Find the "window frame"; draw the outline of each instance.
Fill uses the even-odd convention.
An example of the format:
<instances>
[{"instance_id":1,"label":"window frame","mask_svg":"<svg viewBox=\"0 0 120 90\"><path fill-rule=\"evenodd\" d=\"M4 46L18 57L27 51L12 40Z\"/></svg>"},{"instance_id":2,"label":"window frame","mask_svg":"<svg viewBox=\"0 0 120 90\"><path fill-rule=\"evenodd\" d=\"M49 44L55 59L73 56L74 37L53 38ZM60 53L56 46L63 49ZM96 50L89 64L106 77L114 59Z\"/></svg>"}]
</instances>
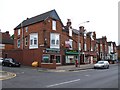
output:
<instances>
[{"instance_id":1,"label":"window frame","mask_svg":"<svg viewBox=\"0 0 120 90\"><path fill-rule=\"evenodd\" d=\"M28 32L28 27L25 27L25 32Z\"/></svg>"},{"instance_id":2,"label":"window frame","mask_svg":"<svg viewBox=\"0 0 120 90\"><path fill-rule=\"evenodd\" d=\"M28 46L28 37L25 37L25 46Z\"/></svg>"},{"instance_id":3,"label":"window frame","mask_svg":"<svg viewBox=\"0 0 120 90\"><path fill-rule=\"evenodd\" d=\"M20 35L20 33L21 29L18 29L18 35Z\"/></svg>"},{"instance_id":4,"label":"window frame","mask_svg":"<svg viewBox=\"0 0 120 90\"><path fill-rule=\"evenodd\" d=\"M56 20L52 20L52 30L56 30L57 28L57 21Z\"/></svg>"},{"instance_id":5,"label":"window frame","mask_svg":"<svg viewBox=\"0 0 120 90\"><path fill-rule=\"evenodd\" d=\"M38 33L31 33L30 36L29 43L30 41L29 49L33 49L38 48ZM35 44L35 42L36 42L36 43Z\"/></svg>"},{"instance_id":6,"label":"window frame","mask_svg":"<svg viewBox=\"0 0 120 90\"><path fill-rule=\"evenodd\" d=\"M59 50L60 46L60 34L56 33L50 33L50 48L58 48ZM55 44L52 43L53 39L55 42Z\"/></svg>"},{"instance_id":7,"label":"window frame","mask_svg":"<svg viewBox=\"0 0 120 90\"><path fill-rule=\"evenodd\" d=\"M21 42L20 39L17 39L17 48L21 48L20 47Z\"/></svg>"}]
</instances>

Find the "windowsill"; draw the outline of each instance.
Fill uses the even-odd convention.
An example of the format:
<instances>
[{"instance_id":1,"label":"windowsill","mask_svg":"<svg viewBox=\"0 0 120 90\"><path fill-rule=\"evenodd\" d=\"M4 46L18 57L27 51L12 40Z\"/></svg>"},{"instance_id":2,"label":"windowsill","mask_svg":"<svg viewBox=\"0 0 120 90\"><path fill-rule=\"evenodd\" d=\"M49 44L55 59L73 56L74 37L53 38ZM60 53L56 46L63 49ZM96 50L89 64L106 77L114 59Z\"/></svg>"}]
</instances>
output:
<instances>
[{"instance_id":1,"label":"windowsill","mask_svg":"<svg viewBox=\"0 0 120 90\"><path fill-rule=\"evenodd\" d=\"M54 64L52 63L40 63L43 64Z\"/></svg>"},{"instance_id":2,"label":"windowsill","mask_svg":"<svg viewBox=\"0 0 120 90\"><path fill-rule=\"evenodd\" d=\"M54 64L52 63L40 63L43 64ZM59 65L60 64L62 63L55 63Z\"/></svg>"},{"instance_id":3,"label":"windowsill","mask_svg":"<svg viewBox=\"0 0 120 90\"><path fill-rule=\"evenodd\" d=\"M29 49L38 49L38 46L29 46Z\"/></svg>"},{"instance_id":4,"label":"windowsill","mask_svg":"<svg viewBox=\"0 0 120 90\"><path fill-rule=\"evenodd\" d=\"M56 63L58 65L62 63Z\"/></svg>"}]
</instances>

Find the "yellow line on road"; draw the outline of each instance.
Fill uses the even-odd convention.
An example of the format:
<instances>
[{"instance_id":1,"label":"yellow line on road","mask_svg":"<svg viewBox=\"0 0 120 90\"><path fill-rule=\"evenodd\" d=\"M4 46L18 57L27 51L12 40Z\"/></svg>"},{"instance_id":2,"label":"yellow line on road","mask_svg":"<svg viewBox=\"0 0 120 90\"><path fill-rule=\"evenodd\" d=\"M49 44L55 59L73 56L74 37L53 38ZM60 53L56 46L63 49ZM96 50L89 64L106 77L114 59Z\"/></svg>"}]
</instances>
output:
<instances>
[{"instance_id":1,"label":"yellow line on road","mask_svg":"<svg viewBox=\"0 0 120 90\"><path fill-rule=\"evenodd\" d=\"M4 71L0 71L1 75L2 73L6 73L6 75L2 75L0 78L0 80L4 80L9 79L16 77L16 74L14 73Z\"/></svg>"}]
</instances>

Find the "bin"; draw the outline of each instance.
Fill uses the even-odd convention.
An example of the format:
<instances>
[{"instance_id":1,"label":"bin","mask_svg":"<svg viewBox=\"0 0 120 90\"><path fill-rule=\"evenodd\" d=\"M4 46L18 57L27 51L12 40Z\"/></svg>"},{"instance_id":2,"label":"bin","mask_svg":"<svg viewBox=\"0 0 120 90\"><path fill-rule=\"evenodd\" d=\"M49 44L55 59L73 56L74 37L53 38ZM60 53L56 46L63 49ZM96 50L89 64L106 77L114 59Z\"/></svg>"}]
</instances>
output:
<instances>
[{"instance_id":1,"label":"bin","mask_svg":"<svg viewBox=\"0 0 120 90\"><path fill-rule=\"evenodd\" d=\"M36 61L35 60L32 64L33 67L38 67L38 62Z\"/></svg>"}]
</instances>

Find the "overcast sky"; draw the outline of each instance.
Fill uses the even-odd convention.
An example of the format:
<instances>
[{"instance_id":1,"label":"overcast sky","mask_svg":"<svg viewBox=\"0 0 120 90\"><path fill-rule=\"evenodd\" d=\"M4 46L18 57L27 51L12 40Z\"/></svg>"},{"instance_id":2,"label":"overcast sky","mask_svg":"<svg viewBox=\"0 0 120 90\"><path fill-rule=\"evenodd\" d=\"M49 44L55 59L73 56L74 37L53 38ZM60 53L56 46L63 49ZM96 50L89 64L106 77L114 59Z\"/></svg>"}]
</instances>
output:
<instances>
[{"instance_id":1,"label":"overcast sky","mask_svg":"<svg viewBox=\"0 0 120 90\"><path fill-rule=\"evenodd\" d=\"M80 25L81 22L89 21L91 22L82 24L81 25L85 26L85 27L88 32L91 31L95 31L97 36L97 38L101 38L103 36L107 36L107 40L110 41L116 41L114 42L118 43L118 1L120 0L0 0L0 28L2 32L9 31L11 35L12 33L13 35L14 31L13 29L20 23L28 17L29 18L43 13L54 9L56 10L64 25L66 25L67 19L71 19L73 28L78 29Z\"/></svg>"}]
</instances>

